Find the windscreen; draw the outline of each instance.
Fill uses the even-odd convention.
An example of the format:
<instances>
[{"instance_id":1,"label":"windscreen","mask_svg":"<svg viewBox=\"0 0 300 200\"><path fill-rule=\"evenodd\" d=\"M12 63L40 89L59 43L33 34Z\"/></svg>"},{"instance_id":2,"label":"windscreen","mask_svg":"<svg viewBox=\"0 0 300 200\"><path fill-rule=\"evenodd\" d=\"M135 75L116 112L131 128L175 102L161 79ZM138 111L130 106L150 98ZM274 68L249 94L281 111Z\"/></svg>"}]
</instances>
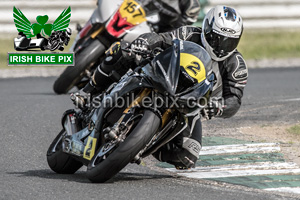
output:
<instances>
[{"instance_id":1,"label":"windscreen","mask_svg":"<svg viewBox=\"0 0 300 200\"><path fill-rule=\"evenodd\" d=\"M180 91L176 89L187 82L185 81L184 83L180 83L180 79L183 73L186 78L195 79L195 83L198 84L206 79L207 72L211 70L211 59L208 53L200 46L195 43L186 41L174 40L172 46L157 56L155 58L150 65L144 67L145 73L152 79L153 83L157 87L174 95ZM189 87L188 83L186 87ZM177 85L180 84L180 86Z\"/></svg>"}]
</instances>

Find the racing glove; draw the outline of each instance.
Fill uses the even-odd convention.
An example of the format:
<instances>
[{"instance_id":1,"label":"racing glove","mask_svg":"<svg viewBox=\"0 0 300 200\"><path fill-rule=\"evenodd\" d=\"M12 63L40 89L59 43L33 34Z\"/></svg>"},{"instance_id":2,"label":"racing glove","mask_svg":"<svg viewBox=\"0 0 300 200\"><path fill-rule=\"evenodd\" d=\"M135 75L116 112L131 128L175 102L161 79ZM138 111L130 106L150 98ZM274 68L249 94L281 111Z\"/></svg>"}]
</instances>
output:
<instances>
[{"instance_id":1,"label":"racing glove","mask_svg":"<svg viewBox=\"0 0 300 200\"><path fill-rule=\"evenodd\" d=\"M131 50L133 50L136 54L141 53L141 54L145 54L149 53L150 49L149 44L146 39L139 37L141 38L138 38L131 43Z\"/></svg>"},{"instance_id":2,"label":"racing glove","mask_svg":"<svg viewBox=\"0 0 300 200\"><path fill-rule=\"evenodd\" d=\"M106 56L106 57L103 63L105 65L109 65L111 69L102 69L107 73L111 72L109 71L120 67L122 67L122 65L128 65L132 64L134 57L132 54L127 51L130 47L130 43L129 43L125 41L120 41L122 42L116 42L111 45L109 49L105 52Z\"/></svg>"},{"instance_id":3,"label":"racing glove","mask_svg":"<svg viewBox=\"0 0 300 200\"><path fill-rule=\"evenodd\" d=\"M223 109L226 107L223 105L218 101L212 101L208 103L207 107L203 109L201 114L207 118L208 119L212 119L214 117L218 117L222 116L223 112Z\"/></svg>"}]
</instances>

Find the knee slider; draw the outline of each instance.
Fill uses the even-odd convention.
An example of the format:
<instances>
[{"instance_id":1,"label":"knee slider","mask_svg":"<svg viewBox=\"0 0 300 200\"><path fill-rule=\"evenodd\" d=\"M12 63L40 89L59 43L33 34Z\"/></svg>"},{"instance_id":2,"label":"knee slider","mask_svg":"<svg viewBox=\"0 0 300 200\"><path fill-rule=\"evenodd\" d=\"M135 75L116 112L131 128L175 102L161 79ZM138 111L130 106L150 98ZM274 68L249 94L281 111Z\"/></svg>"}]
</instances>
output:
<instances>
[{"instance_id":1,"label":"knee slider","mask_svg":"<svg viewBox=\"0 0 300 200\"><path fill-rule=\"evenodd\" d=\"M188 151L189 153L198 158L199 156L199 155L201 148L202 148L200 143L196 140L188 137L184 137L183 140L182 148Z\"/></svg>"}]
</instances>

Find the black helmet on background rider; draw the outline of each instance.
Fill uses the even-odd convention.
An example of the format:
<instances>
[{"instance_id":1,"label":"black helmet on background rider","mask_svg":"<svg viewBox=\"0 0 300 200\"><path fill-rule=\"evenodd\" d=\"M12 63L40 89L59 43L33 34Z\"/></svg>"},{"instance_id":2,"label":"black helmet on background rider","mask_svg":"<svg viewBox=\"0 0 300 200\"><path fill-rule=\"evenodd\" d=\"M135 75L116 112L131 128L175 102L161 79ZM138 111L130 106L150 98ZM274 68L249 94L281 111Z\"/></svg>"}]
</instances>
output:
<instances>
[{"instance_id":1,"label":"black helmet on background rider","mask_svg":"<svg viewBox=\"0 0 300 200\"><path fill-rule=\"evenodd\" d=\"M211 56L213 60L219 61L223 61L232 54L235 50L239 42L242 35L243 29L243 24L242 19L238 12L234 9L230 7L224 6L216 6L210 10L206 15L203 21L202 31L201 35L201 39L204 46Z\"/></svg>"}]
</instances>

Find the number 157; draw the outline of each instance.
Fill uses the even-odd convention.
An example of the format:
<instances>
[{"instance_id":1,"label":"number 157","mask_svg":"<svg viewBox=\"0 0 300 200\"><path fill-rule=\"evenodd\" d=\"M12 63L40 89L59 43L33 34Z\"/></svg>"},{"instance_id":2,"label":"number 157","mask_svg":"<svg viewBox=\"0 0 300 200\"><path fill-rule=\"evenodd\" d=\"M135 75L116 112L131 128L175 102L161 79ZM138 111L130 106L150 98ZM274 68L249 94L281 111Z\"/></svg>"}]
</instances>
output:
<instances>
[{"instance_id":1,"label":"number 157","mask_svg":"<svg viewBox=\"0 0 300 200\"><path fill-rule=\"evenodd\" d=\"M125 10L129 13L134 13L136 10L140 13L133 15L133 17L137 17L138 16L143 15L141 9L139 8L137 9L138 4L134 4L133 2L129 2L125 8L123 9Z\"/></svg>"}]
</instances>

